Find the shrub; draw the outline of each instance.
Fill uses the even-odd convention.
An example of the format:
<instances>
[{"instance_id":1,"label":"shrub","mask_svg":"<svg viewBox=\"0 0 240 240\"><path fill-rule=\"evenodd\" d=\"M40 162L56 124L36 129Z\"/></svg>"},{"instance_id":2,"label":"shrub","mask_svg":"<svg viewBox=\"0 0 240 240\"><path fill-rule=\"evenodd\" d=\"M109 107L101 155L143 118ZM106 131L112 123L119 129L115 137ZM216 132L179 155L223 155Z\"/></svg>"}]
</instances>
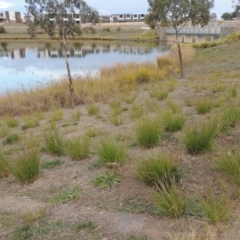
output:
<instances>
[{"instance_id":1,"label":"shrub","mask_svg":"<svg viewBox=\"0 0 240 240\"><path fill-rule=\"evenodd\" d=\"M148 118L146 117L139 120L138 120L136 128L136 134L139 144L147 148L151 148L157 145L160 135L162 131L162 127L159 121L160 120L158 120L154 118Z\"/></svg>"},{"instance_id":2,"label":"shrub","mask_svg":"<svg viewBox=\"0 0 240 240\"><path fill-rule=\"evenodd\" d=\"M200 153L204 151L210 151L212 148L212 143L213 139L216 135L218 130L216 124L212 122L208 122L208 123L202 123L199 129L193 128L186 131L184 140L188 153L192 154L196 154Z\"/></svg>"},{"instance_id":3,"label":"shrub","mask_svg":"<svg viewBox=\"0 0 240 240\"><path fill-rule=\"evenodd\" d=\"M207 113L212 109L213 105L213 103L211 101L207 100L200 100L202 101L197 101L196 104L196 110L198 114L203 114Z\"/></svg>"},{"instance_id":4,"label":"shrub","mask_svg":"<svg viewBox=\"0 0 240 240\"><path fill-rule=\"evenodd\" d=\"M0 179L8 176L9 174L9 167L8 162L4 155L2 151L0 149Z\"/></svg>"},{"instance_id":5,"label":"shrub","mask_svg":"<svg viewBox=\"0 0 240 240\"><path fill-rule=\"evenodd\" d=\"M112 170L111 172L107 172L98 176L94 181L94 184L100 188L111 187L119 184L120 180L120 179Z\"/></svg>"},{"instance_id":6,"label":"shrub","mask_svg":"<svg viewBox=\"0 0 240 240\"><path fill-rule=\"evenodd\" d=\"M218 169L227 175L228 178L232 181L240 185L240 150L238 150L228 154L224 154L218 158L215 159L215 164L216 164Z\"/></svg>"},{"instance_id":7,"label":"shrub","mask_svg":"<svg viewBox=\"0 0 240 240\"><path fill-rule=\"evenodd\" d=\"M9 134L3 142L5 144L13 144L19 141L20 139L18 135L16 134Z\"/></svg>"},{"instance_id":8,"label":"shrub","mask_svg":"<svg viewBox=\"0 0 240 240\"><path fill-rule=\"evenodd\" d=\"M50 131L49 133L45 134L44 135L44 150L45 150L50 153L55 154L58 156L60 156L64 154L64 144L65 146L62 136L56 130L54 131Z\"/></svg>"},{"instance_id":9,"label":"shrub","mask_svg":"<svg viewBox=\"0 0 240 240\"><path fill-rule=\"evenodd\" d=\"M182 130L182 129L184 125L186 120L184 116L179 114L173 114L170 112L166 114L163 119L164 123L165 130L169 132L179 131Z\"/></svg>"},{"instance_id":10,"label":"shrub","mask_svg":"<svg viewBox=\"0 0 240 240\"><path fill-rule=\"evenodd\" d=\"M90 141L89 138L85 138L81 139L77 138L77 139L68 140L67 144L66 145L66 151L67 153L72 159L77 160L81 160L87 158L89 154Z\"/></svg>"},{"instance_id":11,"label":"shrub","mask_svg":"<svg viewBox=\"0 0 240 240\"><path fill-rule=\"evenodd\" d=\"M181 216L185 213L187 207L187 203L186 199L183 195L177 188L177 187L173 185L170 189L167 189L163 187L161 191L158 191L155 195L155 203L157 207L157 213L160 214L174 218L177 218Z\"/></svg>"},{"instance_id":12,"label":"shrub","mask_svg":"<svg viewBox=\"0 0 240 240\"><path fill-rule=\"evenodd\" d=\"M107 164L118 163L123 164L126 160L126 148L124 144L115 140L111 138L106 138L108 139L101 139L101 144L98 150L98 153L100 160Z\"/></svg>"},{"instance_id":13,"label":"shrub","mask_svg":"<svg viewBox=\"0 0 240 240\"><path fill-rule=\"evenodd\" d=\"M200 204L205 217L206 217L209 222L214 224L220 222L224 222L228 220L229 218L230 205L228 200L224 197L223 196L219 197L216 197L212 192L211 194L206 197L207 198L203 198L200 200Z\"/></svg>"},{"instance_id":14,"label":"shrub","mask_svg":"<svg viewBox=\"0 0 240 240\"><path fill-rule=\"evenodd\" d=\"M6 33L6 31L4 27L5 26L0 26L0 34Z\"/></svg>"},{"instance_id":15,"label":"shrub","mask_svg":"<svg viewBox=\"0 0 240 240\"><path fill-rule=\"evenodd\" d=\"M155 186L155 188L158 184L160 189L162 183L167 189L171 187L171 183L174 181L177 185L180 184L181 176L181 174L178 165L174 162L172 158L168 156L160 154L157 155L153 157L151 157L145 161L139 164L137 168L137 175L142 182L149 186Z\"/></svg>"},{"instance_id":16,"label":"shrub","mask_svg":"<svg viewBox=\"0 0 240 240\"><path fill-rule=\"evenodd\" d=\"M15 161L9 165L9 168L12 175L21 183L26 184L34 182L38 177L39 176L40 168L40 159L39 154L37 150L32 150L30 151L25 151L19 154L19 155Z\"/></svg>"}]
</instances>

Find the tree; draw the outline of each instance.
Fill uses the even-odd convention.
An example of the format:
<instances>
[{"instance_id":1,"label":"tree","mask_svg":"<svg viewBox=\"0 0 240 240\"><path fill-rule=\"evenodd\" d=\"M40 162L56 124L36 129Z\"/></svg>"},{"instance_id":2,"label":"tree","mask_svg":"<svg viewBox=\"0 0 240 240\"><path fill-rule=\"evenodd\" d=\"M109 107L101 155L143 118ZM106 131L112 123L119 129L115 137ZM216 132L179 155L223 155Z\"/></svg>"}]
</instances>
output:
<instances>
[{"instance_id":1,"label":"tree","mask_svg":"<svg viewBox=\"0 0 240 240\"><path fill-rule=\"evenodd\" d=\"M216 13L212 13L210 16L211 21L212 20L216 20L217 18L217 17Z\"/></svg>"},{"instance_id":2,"label":"tree","mask_svg":"<svg viewBox=\"0 0 240 240\"><path fill-rule=\"evenodd\" d=\"M221 18L224 20L232 20L233 16L232 17L232 13L230 13L226 12L222 14Z\"/></svg>"},{"instance_id":3,"label":"tree","mask_svg":"<svg viewBox=\"0 0 240 240\"><path fill-rule=\"evenodd\" d=\"M179 32L186 24L190 22L194 25L199 24L202 26L206 25L210 19L210 10L214 5L214 0L148 0L149 5L148 14L146 18L146 23L150 25L153 28L157 26L165 27L169 28L170 27L174 28L176 37L176 41L178 48L179 57L181 72L182 79L184 75L183 70L183 61L182 56L181 49L178 37Z\"/></svg>"},{"instance_id":4,"label":"tree","mask_svg":"<svg viewBox=\"0 0 240 240\"><path fill-rule=\"evenodd\" d=\"M91 22L95 21L98 17L98 12L89 6L87 4L84 0L25 0L26 4L26 10L27 12L25 18L28 25L28 32L32 38L36 37L36 33L39 28L44 30L50 37L58 36L60 40L62 49L66 64L67 72L67 76L69 81L69 85L70 101L71 107L74 107L74 93L73 80L71 74L69 63L67 58L66 49L67 40L68 38L81 33L80 24L82 22Z\"/></svg>"}]
</instances>

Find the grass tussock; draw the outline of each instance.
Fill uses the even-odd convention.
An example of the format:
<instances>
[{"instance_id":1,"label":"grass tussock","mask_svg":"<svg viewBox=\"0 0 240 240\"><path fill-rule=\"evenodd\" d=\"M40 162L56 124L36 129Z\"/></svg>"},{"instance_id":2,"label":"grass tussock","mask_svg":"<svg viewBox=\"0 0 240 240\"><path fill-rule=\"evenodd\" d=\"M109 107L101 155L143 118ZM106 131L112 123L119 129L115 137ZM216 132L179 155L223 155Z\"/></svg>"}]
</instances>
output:
<instances>
[{"instance_id":1,"label":"grass tussock","mask_svg":"<svg viewBox=\"0 0 240 240\"><path fill-rule=\"evenodd\" d=\"M147 148L151 148L157 145L161 133L163 129L163 124L158 120L160 119L154 118L145 117L139 120L138 121L136 127L136 136L138 143L142 146Z\"/></svg>"},{"instance_id":2,"label":"grass tussock","mask_svg":"<svg viewBox=\"0 0 240 240\"><path fill-rule=\"evenodd\" d=\"M172 182L173 182L178 185L180 184L181 179L181 175L180 170L174 159L166 155L160 154L158 154L158 155L150 157L143 162L139 164L136 170L137 174L137 175L142 182L149 186L157 187L162 189L162 186L167 189L171 188ZM160 185L158 184L161 183Z\"/></svg>"},{"instance_id":3,"label":"grass tussock","mask_svg":"<svg viewBox=\"0 0 240 240\"><path fill-rule=\"evenodd\" d=\"M209 111L213 108L213 104L212 101L205 99L207 100L200 100L195 103L195 107L198 114L205 114L209 112L211 112Z\"/></svg>"},{"instance_id":4,"label":"grass tussock","mask_svg":"<svg viewBox=\"0 0 240 240\"><path fill-rule=\"evenodd\" d=\"M1 150L0 151L0 179L8 176L9 174L9 165L8 161Z\"/></svg>"},{"instance_id":5,"label":"grass tussock","mask_svg":"<svg viewBox=\"0 0 240 240\"><path fill-rule=\"evenodd\" d=\"M67 141L66 146L66 151L69 156L74 160L82 160L88 157L89 153L90 145L90 139L85 137L86 138L79 139L81 138L72 139Z\"/></svg>"},{"instance_id":6,"label":"grass tussock","mask_svg":"<svg viewBox=\"0 0 240 240\"><path fill-rule=\"evenodd\" d=\"M183 127L185 123L186 119L184 115L178 114L174 114L170 112L169 112L165 114L163 118L163 122L165 130L165 131L169 132L173 132L182 130Z\"/></svg>"},{"instance_id":7,"label":"grass tussock","mask_svg":"<svg viewBox=\"0 0 240 240\"><path fill-rule=\"evenodd\" d=\"M222 154L217 158L214 159L214 161L218 169L222 172L232 181L239 185L240 185L240 150L235 150L237 151L230 152L226 154Z\"/></svg>"},{"instance_id":8,"label":"grass tussock","mask_svg":"<svg viewBox=\"0 0 240 240\"><path fill-rule=\"evenodd\" d=\"M105 139L101 139L101 142L98 151L98 155L101 161L105 163L105 164L109 164L110 167L111 165L112 164L122 164L126 162L126 148L124 143L114 140L116 139L111 138L107 138Z\"/></svg>"},{"instance_id":9,"label":"grass tussock","mask_svg":"<svg viewBox=\"0 0 240 240\"><path fill-rule=\"evenodd\" d=\"M184 140L187 151L191 154L198 154L205 151L210 151L212 148L212 143L214 138L218 132L218 126L214 123L210 121L211 122L202 123L199 128L191 128L187 130L186 129Z\"/></svg>"},{"instance_id":10,"label":"grass tussock","mask_svg":"<svg viewBox=\"0 0 240 240\"><path fill-rule=\"evenodd\" d=\"M26 151L20 153L13 163L9 164L9 168L10 172L20 183L24 184L28 184L33 182L38 178L40 171L40 158L39 154L37 150L33 149L34 150Z\"/></svg>"}]
</instances>

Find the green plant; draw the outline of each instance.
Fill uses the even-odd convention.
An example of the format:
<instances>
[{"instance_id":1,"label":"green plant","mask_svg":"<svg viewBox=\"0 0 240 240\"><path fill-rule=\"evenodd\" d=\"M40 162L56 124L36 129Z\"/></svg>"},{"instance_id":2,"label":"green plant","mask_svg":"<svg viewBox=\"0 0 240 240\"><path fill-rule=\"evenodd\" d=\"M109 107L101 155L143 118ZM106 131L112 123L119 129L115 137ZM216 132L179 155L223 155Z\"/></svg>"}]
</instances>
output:
<instances>
[{"instance_id":1,"label":"green plant","mask_svg":"<svg viewBox=\"0 0 240 240\"><path fill-rule=\"evenodd\" d=\"M81 160L87 158L89 154L90 143L90 139L85 137L86 138L79 139L81 138L72 139L67 141L66 146L66 151L69 156L73 159L76 160Z\"/></svg>"},{"instance_id":2,"label":"green plant","mask_svg":"<svg viewBox=\"0 0 240 240\"><path fill-rule=\"evenodd\" d=\"M110 171L112 172L107 172L98 176L94 181L94 184L100 188L111 187L119 184L120 180L120 178L113 172L115 171Z\"/></svg>"},{"instance_id":3,"label":"green plant","mask_svg":"<svg viewBox=\"0 0 240 240\"><path fill-rule=\"evenodd\" d=\"M62 109L59 109L55 110L52 114L50 118L50 122L56 122L62 120L63 116L63 110Z\"/></svg>"},{"instance_id":4,"label":"green plant","mask_svg":"<svg viewBox=\"0 0 240 240\"><path fill-rule=\"evenodd\" d=\"M29 128L34 128L38 126L39 125L37 121L35 119L29 118L27 119L25 119L24 124L22 127L22 130L27 130Z\"/></svg>"},{"instance_id":5,"label":"green plant","mask_svg":"<svg viewBox=\"0 0 240 240\"><path fill-rule=\"evenodd\" d=\"M158 119L152 118L148 118L146 117L139 120L138 120L136 128L136 136L139 143L141 145L147 148L151 148L157 145L163 127L162 126Z\"/></svg>"},{"instance_id":6,"label":"green plant","mask_svg":"<svg viewBox=\"0 0 240 240\"><path fill-rule=\"evenodd\" d=\"M163 100L167 98L168 96L168 92L167 90L163 90L155 89L150 92L150 96L153 97L157 98L159 100Z\"/></svg>"},{"instance_id":7,"label":"green plant","mask_svg":"<svg viewBox=\"0 0 240 240\"><path fill-rule=\"evenodd\" d=\"M98 153L100 160L107 164L111 164L118 163L122 164L125 163L126 159L126 149L125 144L117 141L112 138L108 138L104 139L101 139L101 144L98 150Z\"/></svg>"},{"instance_id":8,"label":"green plant","mask_svg":"<svg viewBox=\"0 0 240 240\"><path fill-rule=\"evenodd\" d=\"M205 217L206 217L209 222L215 224L219 222L224 222L228 220L229 218L230 204L226 197L222 196L216 196L212 193L205 198L201 198L200 200L200 204Z\"/></svg>"},{"instance_id":9,"label":"green plant","mask_svg":"<svg viewBox=\"0 0 240 240\"><path fill-rule=\"evenodd\" d=\"M173 114L170 112L166 113L163 118L163 123L166 131L171 132L178 131L182 130L182 129L184 125L186 120L184 116L179 114Z\"/></svg>"},{"instance_id":10,"label":"green plant","mask_svg":"<svg viewBox=\"0 0 240 240\"><path fill-rule=\"evenodd\" d=\"M68 189L69 190L64 190L64 191L53 199L53 202L59 202L63 203L63 204L75 199L76 198L79 196L81 191L78 186L74 186Z\"/></svg>"},{"instance_id":11,"label":"green plant","mask_svg":"<svg viewBox=\"0 0 240 240\"><path fill-rule=\"evenodd\" d=\"M181 181L181 173L179 168L172 158L166 155L159 154L155 156L152 156L143 162L139 164L136 170L137 174L137 175L142 182L149 186L154 186L160 188L161 188L162 183L167 189L172 186L171 185L174 180L175 184L179 185ZM160 185L158 184L161 183Z\"/></svg>"},{"instance_id":12,"label":"green plant","mask_svg":"<svg viewBox=\"0 0 240 240\"><path fill-rule=\"evenodd\" d=\"M204 114L209 112L213 107L213 103L211 101L207 100L199 100L201 101L197 101L195 105L197 113L200 114Z\"/></svg>"},{"instance_id":13,"label":"green plant","mask_svg":"<svg viewBox=\"0 0 240 240\"><path fill-rule=\"evenodd\" d=\"M10 164L9 163L9 168L10 172L20 183L25 184L31 183L35 181L38 178L40 170L40 158L39 154L37 150L33 149L33 150L26 151L19 153L19 155L15 160L15 161Z\"/></svg>"},{"instance_id":14,"label":"green plant","mask_svg":"<svg viewBox=\"0 0 240 240\"><path fill-rule=\"evenodd\" d=\"M149 238L147 236L143 235L142 236L128 235L125 240L149 240Z\"/></svg>"},{"instance_id":15,"label":"green plant","mask_svg":"<svg viewBox=\"0 0 240 240\"><path fill-rule=\"evenodd\" d=\"M219 157L214 159L215 164L216 164L218 169L222 172L225 173L228 178L232 181L240 185L240 150L238 150L227 154L223 154Z\"/></svg>"},{"instance_id":16,"label":"green plant","mask_svg":"<svg viewBox=\"0 0 240 240\"><path fill-rule=\"evenodd\" d=\"M167 106L171 109L173 113L180 113L181 111L181 107L182 109L181 105L180 105L172 100L168 99L166 102Z\"/></svg>"},{"instance_id":17,"label":"green plant","mask_svg":"<svg viewBox=\"0 0 240 240\"><path fill-rule=\"evenodd\" d=\"M20 137L16 134L9 134L3 142L5 144L13 144L19 141L20 139Z\"/></svg>"},{"instance_id":18,"label":"green plant","mask_svg":"<svg viewBox=\"0 0 240 240\"><path fill-rule=\"evenodd\" d=\"M186 199L178 188L174 185L172 185L170 189L169 187L168 189L163 186L162 185L161 191L156 192L155 195L155 203L157 208L156 210L157 214L168 216L173 218L177 218L183 215L185 212L187 208L187 201Z\"/></svg>"},{"instance_id":19,"label":"green plant","mask_svg":"<svg viewBox=\"0 0 240 240\"><path fill-rule=\"evenodd\" d=\"M8 127L13 128L18 126L19 124L19 123L18 119L17 119L13 117L7 117L6 116L5 121Z\"/></svg>"},{"instance_id":20,"label":"green plant","mask_svg":"<svg viewBox=\"0 0 240 240\"><path fill-rule=\"evenodd\" d=\"M6 28L5 30L4 26L0 26L0 34L6 33Z\"/></svg>"},{"instance_id":21,"label":"green plant","mask_svg":"<svg viewBox=\"0 0 240 240\"><path fill-rule=\"evenodd\" d=\"M71 114L72 118L73 121L78 122L80 120L81 114L80 110L77 110Z\"/></svg>"},{"instance_id":22,"label":"green plant","mask_svg":"<svg viewBox=\"0 0 240 240\"><path fill-rule=\"evenodd\" d=\"M54 130L56 131L51 131L47 133L44 133L44 150L45 150L50 153L55 154L58 156L62 156L64 153L64 148L65 144L63 138L58 131Z\"/></svg>"},{"instance_id":23,"label":"green plant","mask_svg":"<svg viewBox=\"0 0 240 240\"><path fill-rule=\"evenodd\" d=\"M110 114L109 119L111 123L117 126L122 125L124 120L123 119L121 112L122 114L122 110L120 109L114 109Z\"/></svg>"},{"instance_id":24,"label":"green plant","mask_svg":"<svg viewBox=\"0 0 240 240\"><path fill-rule=\"evenodd\" d=\"M134 103L132 106L131 111L131 118L134 119L138 119L143 117L144 115L144 108L140 105Z\"/></svg>"},{"instance_id":25,"label":"green plant","mask_svg":"<svg viewBox=\"0 0 240 240\"><path fill-rule=\"evenodd\" d=\"M9 164L2 151L0 149L0 179L8 176L9 174Z\"/></svg>"},{"instance_id":26,"label":"green plant","mask_svg":"<svg viewBox=\"0 0 240 240\"><path fill-rule=\"evenodd\" d=\"M10 131L9 131L8 127L1 127L0 132L0 138L4 138L5 137L8 135L9 135Z\"/></svg>"},{"instance_id":27,"label":"green plant","mask_svg":"<svg viewBox=\"0 0 240 240\"><path fill-rule=\"evenodd\" d=\"M204 151L210 151L212 148L212 142L218 131L218 126L213 122L206 122L208 123L203 123L201 124L199 129L194 128L188 129L185 133L184 141L187 149L188 153L192 154L196 154L200 153Z\"/></svg>"},{"instance_id":28,"label":"green plant","mask_svg":"<svg viewBox=\"0 0 240 240\"><path fill-rule=\"evenodd\" d=\"M101 161L100 160L92 162L88 168L88 170L93 170L102 168L104 165L105 164Z\"/></svg>"},{"instance_id":29,"label":"green plant","mask_svg":"<svg viewBox=\"0 0 240 240\"><path fill-rule=\"evenodd\" d=\"M76 230L79 230L88 229L86 230L91 231L97 228L97 225L95 224L91 221L86 221L88 222L84 222L78 223L76 225Z\"/></svg>"},{"instance_id":30,"label":"green plant","mask_svg":"<svg viewBox=\"0 0 240 240\"><path fill-rule=\"evenodd\" d=\"M99 110L98 106L94 105L96 104L92 104L88 106L88 114L89 116L98 115L99 114Z\"/></svg>"},{"instance_id":31,"label":"green plant","mask_svg":"<svg viewBox=\"0 0 240 240\"><path fill-rule=\"evenodd\" d=\"M55 159L55 160L43 163L42 166L43 169L51 169L57 166L59 166L63 164L64 162L59 159Z\"/></svg>"}]
</instances>

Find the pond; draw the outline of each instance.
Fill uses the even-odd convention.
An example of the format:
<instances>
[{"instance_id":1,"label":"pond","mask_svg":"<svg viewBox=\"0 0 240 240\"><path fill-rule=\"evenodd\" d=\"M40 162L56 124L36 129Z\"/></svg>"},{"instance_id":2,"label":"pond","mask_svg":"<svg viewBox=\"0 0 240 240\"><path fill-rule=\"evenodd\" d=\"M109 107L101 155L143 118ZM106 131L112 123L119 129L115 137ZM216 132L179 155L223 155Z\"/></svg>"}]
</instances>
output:
<instances>
[{"instance_id":1,"label":"pond","mask_svg":"<svg viewBox=\"0 0 240 240\"><path fill-rule=\"evenodd\" d=\"M2 42L0 45L0 94L16 90L32 88L45 85L55 81L57 81L67 73L63 54L60 45L55 43L16 42ZM71 70L73 76L83 76L89 74L93 75L98 74L100 69L107 66L112 66L118 63L122 63L135 62L139 63L147 61L156 61L157 56L161 55L168 51L168 47L158 43L113 42L102 42L80 41L82 42L69 43L67 49L67 54Z\"/></svg>"}]
</instances>

